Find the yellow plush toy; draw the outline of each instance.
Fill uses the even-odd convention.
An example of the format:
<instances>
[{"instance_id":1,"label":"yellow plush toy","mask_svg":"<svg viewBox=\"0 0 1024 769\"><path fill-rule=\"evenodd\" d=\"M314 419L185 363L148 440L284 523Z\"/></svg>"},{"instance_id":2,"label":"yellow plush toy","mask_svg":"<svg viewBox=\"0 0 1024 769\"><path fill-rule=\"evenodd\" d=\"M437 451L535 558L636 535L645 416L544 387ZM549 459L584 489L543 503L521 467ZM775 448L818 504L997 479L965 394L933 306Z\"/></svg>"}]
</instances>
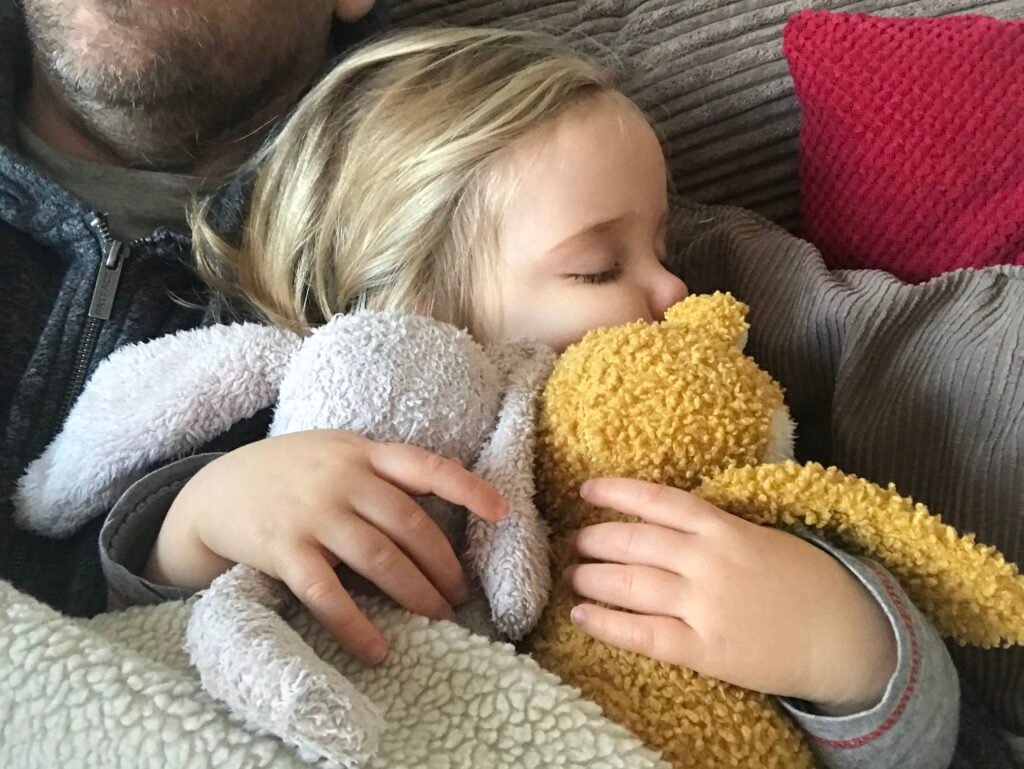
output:
<instances>
[{"instance_id":1,"label":"yellow plush toy","mask_svg":"<svg viewBox=\"0 0 1024 769\"><path fill-rule=\"evenodd\" d=\"M669 311L663 324L634 324L593 332L561 356L546 387L540 425L537 477L539 500L552 526L555 576L573 561L566 538L581 526L622 517L582 502L577 489L585 479L602 476L627 476L691 490L726 510L757 523L807 528L853 552L869 555L887 567L943 635L965 644L988 646L1024 643L1024 577L996 551L958 534L921 506L887 489L830 468L777 461L786 456L792 430L779 386L741 350L746 334L746 307L727 294L689 297ZM814 758L801 733L771 698L593 641L570 623L569 610L578 601L558 578L552 600L530 643L539 662L581 689L613 718L661 751L674 767L710 769L714 767L812 767Z\"/></svg>"}]
</instances>

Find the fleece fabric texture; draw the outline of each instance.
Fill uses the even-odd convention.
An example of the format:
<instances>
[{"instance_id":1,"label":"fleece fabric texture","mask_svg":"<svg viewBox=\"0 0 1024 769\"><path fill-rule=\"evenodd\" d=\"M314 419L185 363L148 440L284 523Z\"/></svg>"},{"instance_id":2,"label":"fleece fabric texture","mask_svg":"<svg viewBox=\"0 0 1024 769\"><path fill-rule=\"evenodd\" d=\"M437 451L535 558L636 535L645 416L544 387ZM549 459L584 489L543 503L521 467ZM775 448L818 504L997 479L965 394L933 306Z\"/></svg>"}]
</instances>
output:
<instances>
[{"instance_id":1,"label":"fleece fabric texture","mask_svg":"<svg viewBox=\"0 0 1024 769\"><path fill-rule=\"evenodd\" d=\"M288 362L301 343L295 335L261 325L248 323L188 330L160 338L158 343L126 345L98 366L57 437L27 469L18 484L14 497L16 519L20 526L46 536L65 539L110 507L150 467L169 458L193 452L244 419L275 403ZM125 392L131 392L131 410L124 410ZM209 352L206 356L192 354L202 346Z\"/></svg>"},{"instance_id":2,"label":"fleece fabric texture","mask_svg":"<svg viewBox=\"0 0 1024 769\"><path fill-rule=\"evenodd\" d=\"M802 234L818 247L831 269L871 268L885 270L907 282L920 282L955 269L1003 264L1024 264L1024 65L1024 21L1003 21L980 16L933 19L895 19L863 15L810 12L795 15L786 26L784 47L801 107L800 165Z\"/></svg>"},{"instance_id":3,"label":"fleece fabric texture","mask_svg":"<svg viewBox=\"0 0 1024 769\"><path fill-rule=\"evenodd\" d=\"M67 618L0 582L0 746L0 766L21 769L305 769L340 764L307 760L276 738L248 729L203 691L183 647L190 608L180 601L100 616L90 621ZM336 667L387 714L388 726L382 733L378 755L366 765L375 769L451 769L455 767L601 769L666 769L666 765L623 728L600 716L599 709L508 645L490 642L450 622L433 623L371 599L358 599L390 642L392 651L382 665L372 669L347 656L309 615L301 611L290 618L290 627L328 664Z\"/></svg>"},{"instance_id":4,"label":"fleece fabric texture","mask_svg":"<svg viewBox=\"0 0 1024 769\"><path fill-rule=\"evenodd\" d=\"M507 515L493 526L440 499L425 497L421 504L466 564L477 587L458 615L467 627L487 636L519 639L535 625L551 588L547 533L534 505L533 463L536 403L555 356L548 348L531 343L479 345L466 332L421 316L384 312L359 312L337 316L307 337L252 323L191 330L119 350L99 366L54 442L27 470L16 496L18 521L47 536L69 536L113 503L148 465L193 451L233 424L276 402L270 436L315 429L346 429L377 441L404 442L459 461L496 488L510 506ZM333 668L320 661L277 615L289 606L289 592L256 570L238 565L213 583L199 600L188 631L188 649L206 690L255 727L266 729L309 753L361 764L377 753L384 724L381 712ZM119 417L120 394L127 388L134 393L135 409ZM370 587L346 571L341 580L352 591Z\"/></svg>"}]
</instances>

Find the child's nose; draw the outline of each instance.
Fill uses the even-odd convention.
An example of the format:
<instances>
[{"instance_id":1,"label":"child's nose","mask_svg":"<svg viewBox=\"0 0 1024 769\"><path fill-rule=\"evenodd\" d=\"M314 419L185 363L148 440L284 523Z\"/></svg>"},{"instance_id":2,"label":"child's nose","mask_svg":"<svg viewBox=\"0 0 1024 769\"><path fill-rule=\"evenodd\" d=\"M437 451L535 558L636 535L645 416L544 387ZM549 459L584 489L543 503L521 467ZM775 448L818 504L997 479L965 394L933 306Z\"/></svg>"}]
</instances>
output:
<instances>
[{"instance_id":1,"label":"child's nose","mask_svg":"<svg viewBox=\"0 0 1024 769\"><path fill-rule=\"evenodd\" d=\"M671 307L688 296L688 290L686 284L678 277L659 264L659 271L651 296L651 316L659 320L663 319L665 312Z\"/></svg>"}]
</instances>

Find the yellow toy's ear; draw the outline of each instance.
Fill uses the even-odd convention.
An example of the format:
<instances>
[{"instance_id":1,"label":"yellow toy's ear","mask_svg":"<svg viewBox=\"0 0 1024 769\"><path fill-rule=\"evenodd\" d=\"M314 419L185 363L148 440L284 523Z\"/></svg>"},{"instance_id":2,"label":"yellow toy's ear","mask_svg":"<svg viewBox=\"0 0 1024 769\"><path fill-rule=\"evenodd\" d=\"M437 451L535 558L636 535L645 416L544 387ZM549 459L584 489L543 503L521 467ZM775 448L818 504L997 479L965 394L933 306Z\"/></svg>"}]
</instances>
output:
<instances>
[{"instance_id":1,"label":"yellow toy's ear","mask_svg":"<svg viewBox=\"0 0 1024 769\"><path fill-rule=\"evenodd\" d=\"M748 307L728 293L716 292L712 294L690 296L670 308L665 315L665 324L688 326L706 336L719 338L737 344L741 350L745 346L749 325L746 320Z\"/></svg>"}]
</instances>

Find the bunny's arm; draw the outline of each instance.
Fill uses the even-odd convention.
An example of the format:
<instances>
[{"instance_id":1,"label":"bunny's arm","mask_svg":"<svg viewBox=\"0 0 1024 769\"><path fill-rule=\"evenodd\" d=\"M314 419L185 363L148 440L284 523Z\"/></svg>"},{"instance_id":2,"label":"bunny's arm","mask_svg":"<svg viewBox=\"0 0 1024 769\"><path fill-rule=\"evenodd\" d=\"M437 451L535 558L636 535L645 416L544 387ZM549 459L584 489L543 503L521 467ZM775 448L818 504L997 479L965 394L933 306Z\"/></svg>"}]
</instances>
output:
<instances>
[{"instance_id":1,"label":"bunny's arm","mask_svg":"<svg viewBox=\"0 0 1024 769\"><path fill-rule=\"evenodd\" d=\"M49 536L67 536L95 516L110 508L126 489L154 464L188 454L228 429L233 424L274 403L286 363L302 341L295 334L250 323L194 329L118 350L97 368L68 417L60 433L20 479L15 496L16 518L22 526Z\"/></svg>"},{"instance_id":2,"label":"bunny's arm","mask_svg":"<svg viewBox=\"0 0 1024 769\"><path fill-rule=\"evenodd\" d=\"M514 640L521 638L536 624L550 594L550 563L547 527L539 515L534 500L534 450L538 401L554 361L554 353L539 345L516 344L492 347L488 351L502 373L505 384L505 394L494 430L482 450L473 470L493 485L511 504L508 515L496 524L490 524L470 515L467 522L467 555L469 568L479 580L490 604L495 625L501 633Z\"/></svg>"}]
</instances>

